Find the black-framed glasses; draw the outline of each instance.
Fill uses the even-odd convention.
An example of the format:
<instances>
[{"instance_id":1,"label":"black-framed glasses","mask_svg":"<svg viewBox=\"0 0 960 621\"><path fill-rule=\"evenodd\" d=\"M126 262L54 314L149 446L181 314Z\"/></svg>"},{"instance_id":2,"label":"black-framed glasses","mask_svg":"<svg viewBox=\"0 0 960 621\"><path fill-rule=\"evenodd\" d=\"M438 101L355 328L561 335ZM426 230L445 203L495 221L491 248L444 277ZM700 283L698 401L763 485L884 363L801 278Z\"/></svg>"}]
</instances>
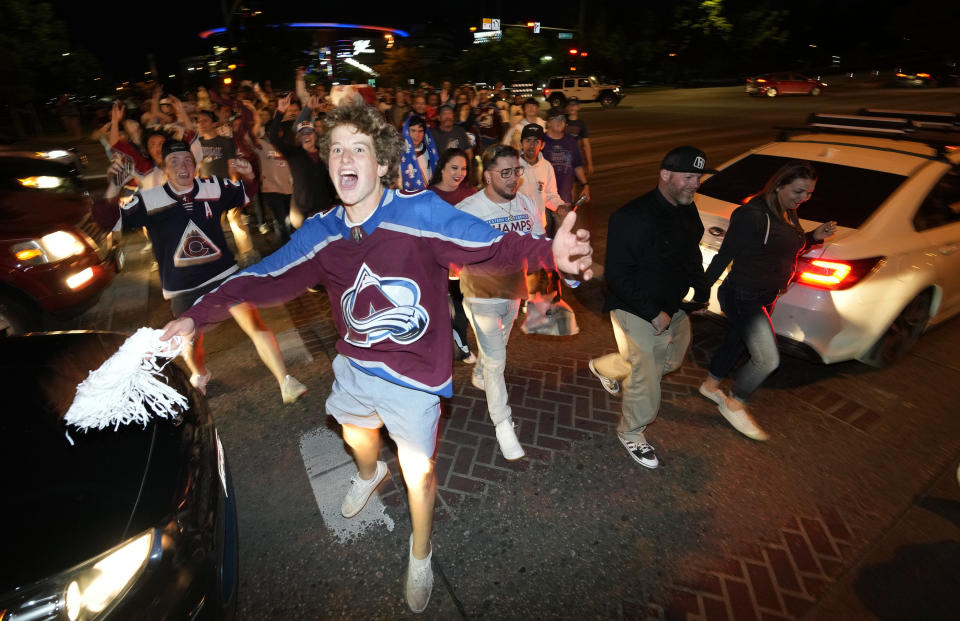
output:
<instances>
[{"instance_id":1,"label":"black-framed glasses","mask_svg":"<svg viewBox=\"0 0 960 621\"><path fill-rule=\"evenodd\" d=\"M507 179L514 175L518 177L523 176L524 172L524 167L516 167L514 168L505 168L497 170L493 170L489 171L497 174L498 172L502 179Z\"/></svg>"}]
</instances>

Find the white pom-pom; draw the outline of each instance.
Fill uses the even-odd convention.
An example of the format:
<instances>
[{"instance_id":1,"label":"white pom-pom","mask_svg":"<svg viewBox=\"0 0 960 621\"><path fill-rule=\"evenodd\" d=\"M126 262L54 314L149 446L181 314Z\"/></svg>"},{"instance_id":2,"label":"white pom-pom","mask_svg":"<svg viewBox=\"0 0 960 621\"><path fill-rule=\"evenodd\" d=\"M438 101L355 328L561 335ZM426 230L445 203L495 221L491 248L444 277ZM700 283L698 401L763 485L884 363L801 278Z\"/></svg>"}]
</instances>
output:
<instances>
[{"instance_id":1,"label":"white pom-pom","mask_svg":"<svg viewBox=\"0 0 960 621\"><path fill-rule=\"evenodd\" d=\"M144 426L155 416L172 419L189 404L187 398L160 379L162 370L170 360L180 354L184 340L179 336L167 341L159 341L163 331L142 327L124 342L120 349L95 370L79 385L73 402L64 417L65 422L83 431L93 428L100 429L134 423Z\"/></svg>"}]
</instances>

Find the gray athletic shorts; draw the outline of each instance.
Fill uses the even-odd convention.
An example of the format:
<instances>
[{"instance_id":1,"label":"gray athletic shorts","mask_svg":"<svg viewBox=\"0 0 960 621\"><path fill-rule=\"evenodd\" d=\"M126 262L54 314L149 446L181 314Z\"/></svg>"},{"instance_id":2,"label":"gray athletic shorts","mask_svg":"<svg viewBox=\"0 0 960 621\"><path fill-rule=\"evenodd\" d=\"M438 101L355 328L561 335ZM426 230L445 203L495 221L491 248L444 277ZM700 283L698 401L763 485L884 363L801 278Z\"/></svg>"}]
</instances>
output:
<instances>
[{"instance_id":1,"label":"gray athletic shorts","mask_svg":"<svg viewBox=\"0 0 960 621\"><path fill-rule=\"evenodd\" d=\"M338 354L332 363L335 379L330 395L326 401L326 410L341 424L350 424L361 428L376 429L385 425L391 437L401 449L405 448L432 457L435 451L439 417L441 412L438 395L394 384L377 376L368 374L351 364L346 357Z\"/></svg>"}]
</instances>

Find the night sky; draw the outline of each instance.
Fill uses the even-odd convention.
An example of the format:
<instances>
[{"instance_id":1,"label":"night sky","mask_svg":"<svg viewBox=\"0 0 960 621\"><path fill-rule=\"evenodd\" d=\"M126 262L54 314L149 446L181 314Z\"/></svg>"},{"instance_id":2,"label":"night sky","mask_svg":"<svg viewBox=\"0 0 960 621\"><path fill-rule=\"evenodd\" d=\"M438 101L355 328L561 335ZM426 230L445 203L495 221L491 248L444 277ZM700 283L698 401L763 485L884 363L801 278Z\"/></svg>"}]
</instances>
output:
<instances>
[{"instance_id":1,"label":"night sky","mask_svg":"<svg viewBox=\"0 0 960 621\"><path fill-rule=\"evenodd\" d=\"M67 24L72 44L84 47L96 55L104 66L118 75L146 70L146 54L154 53L162 74L175 72L177 60L182 57L209 53L211 45L196 35L203 30L222 26L221 0L160 0L156 2L106 0L78 1L53 0L52 5L59 18ZM287 0L253 1L240 3L240 6L263 10L267 23L279 23L297 21L330 21L385 26L404 29L429 21L464 29L484 16L492 17L504 3L498 1L442 2L337 2L308 2ZM550 12L554 19L563 19L565 27L576 23L578 1L552 3ZM498 14L505 19L528 19L513 14L533 11L510 9L519 3L506 2L507 12ZM235 0L223 0L229 6Z\"/></svg>"}]
</instances>

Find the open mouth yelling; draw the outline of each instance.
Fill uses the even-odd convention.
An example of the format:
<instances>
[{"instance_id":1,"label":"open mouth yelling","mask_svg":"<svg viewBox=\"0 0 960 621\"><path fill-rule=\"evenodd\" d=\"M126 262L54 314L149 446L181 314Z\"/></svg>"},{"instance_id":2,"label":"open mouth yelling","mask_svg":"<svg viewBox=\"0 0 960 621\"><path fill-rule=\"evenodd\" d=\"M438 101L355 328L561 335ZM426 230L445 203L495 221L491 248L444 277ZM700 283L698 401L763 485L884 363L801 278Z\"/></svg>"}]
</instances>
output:
<instances>
[{"instance_id":1,"label":"open mouth yelling","mask_svg":"<svg viewBox=\"0 0 960 621\"><path fill-rule=\"evenodd\" d=\"M358 183L358 175L356 171L348 170L341 170L338 176L340 189L348 191L356 188Z\"/></svg>"}]
</instances>

